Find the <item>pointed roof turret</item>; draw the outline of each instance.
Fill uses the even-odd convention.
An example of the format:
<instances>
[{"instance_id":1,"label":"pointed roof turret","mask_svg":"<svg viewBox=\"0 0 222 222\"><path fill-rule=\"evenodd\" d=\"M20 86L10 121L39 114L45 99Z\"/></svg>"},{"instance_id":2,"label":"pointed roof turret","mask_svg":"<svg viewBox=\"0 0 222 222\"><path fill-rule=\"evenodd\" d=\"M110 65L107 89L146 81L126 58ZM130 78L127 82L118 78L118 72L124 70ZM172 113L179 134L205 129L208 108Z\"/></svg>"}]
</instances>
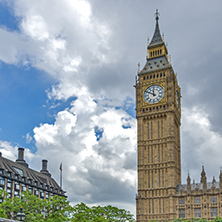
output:
<instances>
[{"instance_id":1,"label":"pointed roof turret","mask_svg":"<svg viewBox=\"0 0 222 222\"><path fill-rule=\"evenodd\" d=\"M154 45L155 43L155 45L160 43L163 44L163 42L164 42L160 33L159 24L158 25L159 15L160 15L158 11L158 9L156 9L155 17L156 19L156 25L153 37L149 45L150 46Z\"/></svg>"},{"instance_id":2,"label":"pointed roof turret","mask_svg":"<svg viewBox=\"0 0 222 222\"><path fill-rule=\"evenodd\" d=\"M188 171L187 183L190 184L191 179Z\"/></svg>"},{"instance_id":3,"label":"pointed roof turret","mask_svg":"<svg viewBox=\"0 0 222 222\"><path fill-rule=\"evenodd\" d=\"M202 184L205 179L206 177L205 169L204 171L204 166L202 166L201 178L201 182Z\"/></svg>"},{"instance_id":4,"label":"pointed roof turret","mask_svg":"<svg viewBox=\"0 0 222 222\"><path fill-rule=\"evenodd\" d=\"M191 181L190 176L188 171L187 184L187 192L190 193L191 191L191 184L190 183Z\"/></svg>"},{"instance_id":5,"label":"pointed roof turret","mask_svg":"<svg viewBox=\"0 0 222 222\"><path fill-rule=\"evenodd\" d=\"M215 176L213 176L213 178L212 182L213 186L215 186L216 180L215 181Z\"/></svg>"},{"instance_id":6,"label":"pointed roof turret","mask_svg":"<svg viewBox=\"0 0 222 222\"><path fill-rule=\"evenodd\" d=\"M156 22L156 26L153 37L151 41L152 42L148 42L147 51L147 55L146 57L147 61L144 67L143 68L138 74L142 74L152 72L154 71L166 69L171 67L171 63L168 60L168 51L166 46L160 33L159 24L158 25L159 15L158 10L156 10L155 16Z\"/></svg>"}]
</instances>

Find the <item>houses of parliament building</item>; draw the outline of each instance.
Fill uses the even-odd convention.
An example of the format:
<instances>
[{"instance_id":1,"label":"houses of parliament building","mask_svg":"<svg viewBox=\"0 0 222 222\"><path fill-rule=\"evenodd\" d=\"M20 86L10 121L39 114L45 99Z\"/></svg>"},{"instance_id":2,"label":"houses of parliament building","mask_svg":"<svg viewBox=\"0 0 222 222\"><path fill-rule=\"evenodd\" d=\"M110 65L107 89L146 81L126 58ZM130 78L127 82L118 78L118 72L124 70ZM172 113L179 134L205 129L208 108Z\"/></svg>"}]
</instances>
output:
<instances>
[{"instance_id":1,"label":"houses of parliament building","mask_svg":"<svg viewBox=\"0 0 222 222\"><path fill-rule=\"evenodd\" d=\"M136 107L137 129L137 151L138 159L137 163L138 177L138 193L136 198L137 212L137 222L146 222L150 220L159 220L164 221L179 218L184 218L188 220L192 218L205 218L212 220L217 216L222 217L222 172L221 172L217 183L214 177L213 182L208 182L205 171L203 166L200 178L200 183L192 183L188 173L186 184L181 184L181 157L180 136L181 114L181 89L178 83L177 76L174 71L168 58L168 50L159 30L159 14L157 10L155 15L156 25L152 40L148 43L147 50L147 58L146 63L142 69L138 71L135 87L136 91Z\"/></svg>"}]
</instances>

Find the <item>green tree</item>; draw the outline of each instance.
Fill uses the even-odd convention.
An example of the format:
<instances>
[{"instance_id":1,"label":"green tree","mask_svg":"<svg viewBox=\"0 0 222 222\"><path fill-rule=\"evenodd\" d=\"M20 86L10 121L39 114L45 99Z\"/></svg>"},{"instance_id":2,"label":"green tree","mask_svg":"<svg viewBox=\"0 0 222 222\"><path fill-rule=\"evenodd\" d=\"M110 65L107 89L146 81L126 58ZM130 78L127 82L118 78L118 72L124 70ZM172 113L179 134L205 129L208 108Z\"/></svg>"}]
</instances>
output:
<instances>
[{"instance_id":1,"label":"green tree","mask_svg":"<svg viewBox=\"0 0 222 222\"><path fill-rule=\"evenodd\" d=\"M41 199L36 196L31 194L30 191L23 192L21 199L17 197L12 198L6 198L7 194L5 191L0 190L0 198L4 198L4 202L0 204L0 217L10 219L15 219L17 214L20 210L20 207L22 207L23 211L26 215L25 222L62 222L64 221L81 222L135 222L132 214L128 211L111 206L103 206L105 207L97 206L89 207L83 203L78 204L72 207L65 197L61 197L56 195L47 199Z\"/></svg>"},{"instance_id":2,"label":"green tree","mask_svg":"<svg viewBox=\"0 0 222 222\"><path fill-rule=\"evenodd\" d=\"M45 206L46 216L46 220L44 221L51 222L58 222L69 221L71 216L71 211L72 213L73 209L70 205L70 204L65 197L57 196L58 195L51 197L46 201Z\"/></svg>"},{"instance_id":3,"label":"green tree","mask_svg":"<svg viewBox=\"0 0 222 222\"><path fill-rule=\"evenodd\" d=\"M88 222L92 221L99 222L134 222L135 220L130 212L123 209L120 209L116 207L110 206L103 206L105 207L97 206L89 207L83 203L80 203L73 207L74 211L73 210L72 222Z\"/></svg>"},{"instance_id":4,"label":"green tree","mask_svg":"<svg viewBox=\"0 0 222 222\"><path fill-rule=\"evenodd\" d=\"M4 197L4 202L0 204L0 217L11 219L15 217L15 215L19 212L20 208L20 201L21 201L18 197L12 198L14 199L8 198L7 197L8 194L5 191L1 190L0 191L0 198L3 199Z\"/></svg>"},{"instance_id":5,"label":"green tree","mask_svg":"<svg viewBox=\"0 0 222 222\"><path fill-rule=\"evenodd\" d=\"M31 221L35 222L39 221L40 222L44 221L44 212L45 204L47 200L41 199L36 196L37 195L32 195L30 191L28 190L24 192L23 191L22 198L20 201L20 205L22 206L23 210L24 213L26 214L25 221Z\"/></svg>"},{"instance_id":6,"label":"green tree","mask_svg":"<svg viewBox=\"0 0 222 222\"><path fill-rule=\"evenodd\" d=\"M4 198L4 202L0 204L0 217L10 219L15 219L16 215L20 211L20 207L22 207L23 211L26 215L24 222L44 222L42 221L51 222L60 222L69 220L72 210L72 208L69 203L65 197L61 197L56 195L48 199L41 199L36 196L31 194L29 190L23 193L21 199L17 197L12 198ZM0 199L7 195L4 191L0 191Z\"/></svg>"}]
</instances>

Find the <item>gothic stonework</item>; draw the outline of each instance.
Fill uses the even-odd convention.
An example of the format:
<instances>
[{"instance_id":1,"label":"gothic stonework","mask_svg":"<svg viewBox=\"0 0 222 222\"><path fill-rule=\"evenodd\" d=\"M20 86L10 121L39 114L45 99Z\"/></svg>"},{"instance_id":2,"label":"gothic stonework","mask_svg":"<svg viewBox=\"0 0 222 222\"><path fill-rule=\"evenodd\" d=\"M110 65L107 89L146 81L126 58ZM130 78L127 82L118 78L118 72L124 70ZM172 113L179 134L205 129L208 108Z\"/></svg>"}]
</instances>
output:
<instances>
[{"instance_id":1,"label":"gothic stonework","mask_svg":"<svg viewBox=\"0 0 222 222\"><path fill-rule=\"evenodd\" d=\"M174 72L168 57L168 52L164 41L161 35L158 22L159 18L159 14L157 10L156 15L156 25L153 37L147 48L147 60L145 66L138 73L135 86L136 90L136 107L137 129L138 169L138 194L136 199L137 203L137 221L144 222L150 220L171 220L174 218L187 218L200 217L212 219L216 216L222 216L222 209L219 204L222 199L222 174L220 174L220 181L218 184L215 180L211 183L207 183L206 175L203 168L201 175L201 183L195 184L190 184L190 178L188 174L187 185L181 185L180 131L181 119L181 90L178 84L177 76Z\"/></svg>"}]
</instances>

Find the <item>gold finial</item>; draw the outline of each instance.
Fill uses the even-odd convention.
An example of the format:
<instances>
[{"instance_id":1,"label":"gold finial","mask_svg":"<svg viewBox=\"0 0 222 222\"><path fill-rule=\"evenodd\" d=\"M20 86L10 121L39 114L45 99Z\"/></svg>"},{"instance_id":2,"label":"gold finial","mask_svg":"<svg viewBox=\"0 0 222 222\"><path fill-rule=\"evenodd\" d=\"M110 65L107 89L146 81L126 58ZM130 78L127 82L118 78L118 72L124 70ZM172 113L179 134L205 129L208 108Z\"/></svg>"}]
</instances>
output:
<instances>
[{"instance_id":1,"label":"gold finial","mask_svg":"<svg viewBox=\"0 0 222 222\"><path fill-rule=\"evenodd\" d=\"M138 69L137 71L139 74L140 70L140 63L138 61Z\"/></svg>"},{"instance_id":2,"label":"gold finial","mask_svg":"<svg viewBox=\"0 0 222 222\"><path fill-rule=\"evenodd\" d=\"M168 56L169 63L171 66L171 55Z\"/></svg>"},{"instance_id":3,"label":"gold finial","mask_svg":"<svg viewBox=\"0 0 222 222\"><path fill-rule=\"evenodd\" d=\"M158 9L156 9L155 17L157 21L159 19L159 15L160 15L158 11Z\"/></svg>"}]
</instances>

